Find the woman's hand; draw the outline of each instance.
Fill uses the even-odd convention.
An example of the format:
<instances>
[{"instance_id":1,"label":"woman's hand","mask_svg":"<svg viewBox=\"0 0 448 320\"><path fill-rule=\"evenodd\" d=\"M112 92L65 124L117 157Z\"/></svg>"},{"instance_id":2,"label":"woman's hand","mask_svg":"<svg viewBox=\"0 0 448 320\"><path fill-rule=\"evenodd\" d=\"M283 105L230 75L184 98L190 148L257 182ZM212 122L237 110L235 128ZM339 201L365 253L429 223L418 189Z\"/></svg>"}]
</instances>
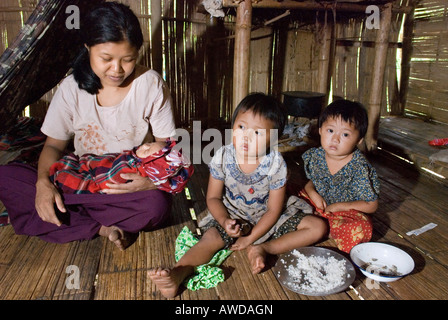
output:
<instances>
[{"instance_id":1,"label":"woman's hand","mask_svg":"<svg viewBox=\"0 0 448 320\"><path fill-rule=\"evenodd\" d=\"M120 175L124 179L133 181L126 183L118 183L116 184L112 183L108 183L107 185L109 189L104 189L103 192L107 194L118 194L131 193L139 191L152 190L156 189L155 185L148 177L143 177L137 173L124 173Z\"/></svg>"},{"instance_id":2,"label":"woman's hand","mask_svg":"<svg viewBox=\"0 0 448 320\"><path fill-rule=\"evenodd\" d=\"M55 204L59 211L66 212L66 210L61 195L53 184L49 179L49 170L52 164L61 158L63 152L68 144L68 140L60 140L49 137L47 138L39 158L38 167L38 176L36 184L36 191L35 204L36 210L39 216L43 221L55 224L56 226L61 226L61 222L57 217L54 206Z\"/></svg>"},{"instance_id":3,"label":"woman's hand","mask_svg":"<svg viewBox=\"0 0 448 320\"><path fill-rule=\"evenodd\" d=\"M54 203L61 212L66 212L66 210L61 196L54 185L48 180L38 180L36 184L36 193L35 204L36 210L39 216L43 221L51 223L61 227L62 222L58 219L54 209Z\"/></svg>"}]
</instances>

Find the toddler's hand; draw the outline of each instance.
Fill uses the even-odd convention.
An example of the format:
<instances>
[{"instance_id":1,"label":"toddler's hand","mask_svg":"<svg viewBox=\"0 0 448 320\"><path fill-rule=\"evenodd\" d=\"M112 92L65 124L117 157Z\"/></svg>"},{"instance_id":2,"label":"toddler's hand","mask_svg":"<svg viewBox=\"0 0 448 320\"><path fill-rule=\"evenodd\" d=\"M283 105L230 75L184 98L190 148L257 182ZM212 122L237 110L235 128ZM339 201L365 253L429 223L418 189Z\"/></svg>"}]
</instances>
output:
<instances>
[{"instance_id":1,"label":"toddler's hand","mask_svg":"<svg viewBox=\"0 0 448 320\"><path fill-rule=\"evenodd\" d=\"M343 204L345 203L333 203L325 208L325 212L332 212L345 211L349 210L349 208L345 208Z\"/></svg>"},{"instance_id":2,"label":"toddler's hand","mask_svg":"<svg viewBox=\"0 0 448 320\"><path fill-rule=\"evenodd\" d=\"M230 248L230 250L235 251L237 251L245 249L251 245L252 243L252 242L248 237L242 236L241 238L240 236Z\"/></svg>"},{"instance_id":3,"label":"toddler's hand","mask_svg":"<svg viewBox=\"0 0 448 320\"><path fill-rule=\"evenodd\" d=\"M314 203L317 208L323 211L324 211L327 206L326 202L325 202L324 198L317 193L312 196L310 194L310 198L313 203Z\"/></svg>"},{"instance_id":4,"label":"toddler's hand","mask_svg":"<svg viewBox=\"0 0 448 320\"><path fill-rule=\"evenodd\" d=\"M229 236L233 238L240 237L241 235L241 230L240 226L235 219L226 219L223 226L226 232Z\"/></svg>"}]
</instances>

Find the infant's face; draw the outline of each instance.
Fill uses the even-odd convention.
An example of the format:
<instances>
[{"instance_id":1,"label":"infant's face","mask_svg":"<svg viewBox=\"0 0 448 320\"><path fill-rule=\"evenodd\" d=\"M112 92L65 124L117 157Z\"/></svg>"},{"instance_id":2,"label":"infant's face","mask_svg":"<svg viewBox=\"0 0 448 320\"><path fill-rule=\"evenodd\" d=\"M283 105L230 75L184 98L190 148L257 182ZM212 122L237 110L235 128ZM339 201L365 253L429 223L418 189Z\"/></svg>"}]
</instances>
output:
<instances>
[{"instance_id":1,"label":"infant's face","mask_svg":"<svg viewBox=\"0 0 448 320\"><path fill-rule=\"evenodd\" d=\"M162 149L165 145L165 143L161 142L154 142L150 143L146 143L142 145L137 149L136 154L139 158L145 158L157 152Z\"/></svg>"}]
</instances>

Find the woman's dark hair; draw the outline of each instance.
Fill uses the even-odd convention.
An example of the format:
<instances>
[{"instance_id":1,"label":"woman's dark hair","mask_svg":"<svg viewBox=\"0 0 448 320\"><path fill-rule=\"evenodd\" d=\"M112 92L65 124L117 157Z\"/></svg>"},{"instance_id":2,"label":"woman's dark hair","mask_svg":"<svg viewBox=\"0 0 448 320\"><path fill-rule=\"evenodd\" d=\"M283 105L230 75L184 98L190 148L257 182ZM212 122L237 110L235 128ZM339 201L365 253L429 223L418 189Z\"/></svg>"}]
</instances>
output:
<instances>
[{"instance_id":1,"label":"woman's dark hair","mask_svg":"<svg viewBox=\"0 0 448 320\"><path fill-rule=\"evenodd\" d=\"M274 129L278 129L278 136L280 137L283 131L286 124L287 119L287 115L286 110L282 104L278 100L271 96L260 93L251 93L242 100L238 105L233 114L232 119L231 126L233 127L235 120L237 116L240 112L252 111L254 115L259 115L263 117L272 121L274 125Z\"/></svg>"},{"instance_id":2,"label":"woman's dark hair","mask_svg":"<svg viewBox=\"0 0 448 320\"><path fill-rule=\"evenodd\" d=\"M89 47L102 43L127 41L134 47L139 50L143 43L143 37L140 25L138 19L129 7L123 4L115 2L105 2L96 7L81 20L81 35L83 43ZM96 94L102 87L101 81L91 68L88 49L84 45L80 52L74 61L73 66L73 75L78 84L79 88L85 90L91 94Z\"/></svg>"},{"instance_id":3,"label":"woman's dark hair","mask_svg":"<svg viewBox=\"0 0 448 320\"><path fill-rule=\"evenodd\" d=\"M353 124L355 128L359 131L359 139L363 138L366 133L368 125L368 118L367 111L361 103L342 99L333 102L326 107L321 114L319 118L319 128L321 128L323 123L329 118L337 118L341 117L343 121Z\"/></svg>"}]
</instances>

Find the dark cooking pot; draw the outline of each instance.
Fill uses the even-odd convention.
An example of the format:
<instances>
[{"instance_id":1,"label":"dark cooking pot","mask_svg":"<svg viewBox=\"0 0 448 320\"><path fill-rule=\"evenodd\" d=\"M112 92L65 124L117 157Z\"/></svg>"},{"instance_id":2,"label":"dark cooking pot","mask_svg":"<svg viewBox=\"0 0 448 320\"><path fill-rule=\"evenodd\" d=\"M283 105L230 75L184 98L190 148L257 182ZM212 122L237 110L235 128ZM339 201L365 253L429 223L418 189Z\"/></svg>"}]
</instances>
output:
<instances>
[{"instance_id":1,"label":"dark cooking pot","mask_svg":"<svg viewBox=\"0 0 448 320\"><path fill-rule=\"evenodd\" d=\"M286 92L283 92L284 98L284 105L286 108L289 115L296 117L314 118L318 117L320 113L324 103L325 94L321 93L305 91L290 91Z\"/></svg>"}]
</instances>

